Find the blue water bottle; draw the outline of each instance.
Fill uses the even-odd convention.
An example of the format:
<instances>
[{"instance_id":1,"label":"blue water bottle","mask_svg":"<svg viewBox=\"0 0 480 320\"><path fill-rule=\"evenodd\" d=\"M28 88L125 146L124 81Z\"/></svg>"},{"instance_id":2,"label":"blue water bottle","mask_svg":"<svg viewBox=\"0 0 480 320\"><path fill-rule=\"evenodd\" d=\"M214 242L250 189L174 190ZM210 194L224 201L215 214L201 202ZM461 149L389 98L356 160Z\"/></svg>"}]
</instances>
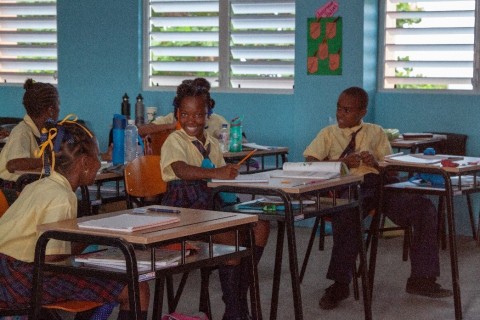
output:
<instances>
[{"instance_id":1,"label":"blue water bottle","mask_svg":"<svg viewBox=\"0 0 480 320\"><path fill-rule=\"evenodd\" d=\"M126 117L123 115L115 114L113 120L113 140L112 161L113 165L124 164L124 133L126 125Z\"/></svg>"}]
</instances>

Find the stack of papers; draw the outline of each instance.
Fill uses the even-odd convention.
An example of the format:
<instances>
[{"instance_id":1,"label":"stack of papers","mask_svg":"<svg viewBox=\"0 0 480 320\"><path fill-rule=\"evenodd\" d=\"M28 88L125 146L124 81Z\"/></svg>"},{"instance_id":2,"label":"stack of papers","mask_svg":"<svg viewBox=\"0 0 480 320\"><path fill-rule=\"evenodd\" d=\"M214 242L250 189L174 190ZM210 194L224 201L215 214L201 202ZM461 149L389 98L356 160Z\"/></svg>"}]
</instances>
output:
<instances>
[{"instance_id":1,"label":"stack of papers","mask_svg":"<svg viewBox=\"0 0 480 320\"><path fill-rule=\"evenodd\" d=\"M112 268L120 270L126 270L126 262L122 252L119 248L111 247L107 249L75 256L73 261L87 265L89 265ZM177 265L181 258L181 251L177 250L159 249L155 249L156 260L155 265L156 268L164 268L170 266ZM135 250L137 262L138 271L149 271L151 268L151 252L147 250ZM190 255L190 250L186 250L186 256Z\"/></svg>"},{"instance_id":2,"label":"stack of papers","mask_svg":"<svg viewBox=\"0 0 480 320\"><path fill-rule=\"evenodd\" d=\"M418 154L396 155L386 156L384 160L391 163L395 163L428 164L434 164L439 163L443 160L448 159L454 161L463 160L464 158L460 156L456 156L442 155L441 154L435 155L425 155L421 153L416 153Z\"/></svg>"}]
</instances>

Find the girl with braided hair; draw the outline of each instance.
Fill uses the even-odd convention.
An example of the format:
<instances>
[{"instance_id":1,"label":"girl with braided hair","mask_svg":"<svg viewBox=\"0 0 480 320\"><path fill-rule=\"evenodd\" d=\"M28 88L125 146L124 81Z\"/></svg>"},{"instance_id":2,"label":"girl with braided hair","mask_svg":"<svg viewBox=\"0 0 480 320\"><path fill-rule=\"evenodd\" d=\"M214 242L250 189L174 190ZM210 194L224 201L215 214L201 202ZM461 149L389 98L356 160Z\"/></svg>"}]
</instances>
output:
<instances>
[{"instance_id":1,"label":"girl with braided hair","mask_svg":"<svg viewBox=\"0 0 480 320\"><path fill-rule=\"evenodd\" d=\"M218 141L205 128L206 121L215 103L209 94L210 84L205 78L197 78L193 80L185 80L178 86L176 96L173 102L175 116L177 120L177 130L169 135L161 149L161 167L163 180L167 182L167 190L162 199L162 204L172 206L203 209L210 209L209 201L210 191L207 185L207 179L234 179L238 174L238 165L226 164ZM231 261L226 265L219 266L219 272L225 307L224 320L245 320L250 318L247 300L249 281L247 263L243 261ZM255 248L255 256L258 263L268 239L269 231L269 221L258 221L254 230L256 243ZM215 236L215 242L234 245L235 236L232 232Z\"/></svg>"},{"instance_id":2,"label":"girl with braided hair","mask_svg":"<svg viewBox=\"0 0 480 320\"><path fill-rule=\"evenodd\" d=\"M14 183L20 175L14 173L15 171L28 170L41 170L43 166L42 159L35 158L34 153L39 150L41 131L47 121L54 123L58 120L60 106L58 91L52 84L37 82L31 79L27 79L24 85L25 92L23 98L23 104L27 113L19 124L12 129L7 141L0 154L0 179L3 179L3 186L7 188L14 188Z\"/></svg>"},{"instance_id":3,"label":"girl with braided hair","mask_svg":"<svg viewBox=\"0 0 480 320\"><path fill-rule=\"evenodd\" d=\"M96 139L88 129L67 118L49 130L47 140L41 145L37 156L47 156L51 171L49 175L26 186L17 199L0 219L0 300L0 307L8 307L12 304L29 304L32 282L35 245L40 234L37 230L37 225L71 219L77 216L77 199L75 191L78 187L93 184L100 165ZM109 313L116 303L120 303L119 319L129 319L128 291L125 284L114 280L67 274L46 274L43 290L43 303L47 304L66 300L95 301L110 306ZM50 240L47 249L47 262L60 260L71 254L79 254L84 248L81 244ZM143 318L147 317L149 294L148 283L140 283L140 301Z\"/></svg>"}]
</instances>

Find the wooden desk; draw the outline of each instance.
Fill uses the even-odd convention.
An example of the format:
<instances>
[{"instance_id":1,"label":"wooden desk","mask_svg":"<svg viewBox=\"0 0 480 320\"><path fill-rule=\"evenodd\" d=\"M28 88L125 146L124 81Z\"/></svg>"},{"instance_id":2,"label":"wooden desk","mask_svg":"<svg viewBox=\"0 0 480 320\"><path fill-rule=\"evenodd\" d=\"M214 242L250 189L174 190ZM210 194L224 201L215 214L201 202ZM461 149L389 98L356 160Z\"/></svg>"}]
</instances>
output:
<instances>
[{"instance_id":1,"label":"wooden desk","mask_svg":"<svg viewBox=\"0 0 480 320\"><path fill-rule=\"evenodd\" d=\"M247 160L245 164L247 169L246 172L260 172L278 169L282 169L282 166L284 162L288 161L287 157L288 155L289 149L285 147L280 147L267 150L257 150L252 158L261 158L261 167L258 169L251 168ZM227 163L235 163L239 161L245 157L252 149L243 147L243 150L240 152L230 152L224 153L224 158ZM275 157L275 167L267 168L265 166L265 157Z\"/></svg>"},{"instance_id":2,"label":"wooden desk","mask_svg":"<svg viewBox=\"0 0 480 320\"><path fill-rule=\"evenodd\" d=\"M390 142L391 146L399 152L402 150L409 150L410 153L417 153L423 150L428 147L436 147L440 144L446 139L446 135L440 135L434 134L432 138L416 139L403 139L402 137L395 139Z\"/></svg>"},{"instance_id":3,"label":"wooden desk","mask_svg":"<svg viewBox=\"0 0 480 320\"><path fill-rule=\"evenodd\" d=\"M455 161L461 164L459 167L443 167L439 164L427 165L423 164L387 163L381 163L382 168L381 177L381 188L379 209L381 209L385 192L407 192L438 196L445 201L446 215L450 255L453 295L454 297L455 319L462 319L462 312L460 291L458 265L453 199L454 195L470 194L480 191L477 181L480 181L480 165L469 165L468 162L475 162L479 163L480 158L464 157L463 161ZM404 172L409 174L420 173L434 174L442 176L445 182L445 187L425 187L409 182L403 182L391 184L387 184L387 175L392 172ZM370 268L369 277L371 282L370 287L373 289L377 244L378 244L378 230L374 230L372 238L372 243L370 261ZM471 186L462 186L460 182L457 186L452 185L450 177L454 176L458 176L460 180L464 175L473 175L475 183ZM443 212L439 212L439 218L442 222Z\"/></svg>"},{"instance_id":4,"label":"wooden desk","mask_svg":"<svg viewBox=\"0 0 480 320\"><path fill-rule=\"evenodd\" d=\"M363 177L349 175L339 178L315 182L302 183L306 180L270 178L269 183L253 183L211 182L207 185L213 188L213 198L221 192L229 192L245 194L281 197L286 212L274 212L270 214L259 214L259 219L276 221L278 225L275 263L270 318L272 320L277 318L278 301L280 285L281 268L285 230L287 234L290 272L291 278L295 318L299 320L303 319L303 315L297 252L297 244L295 238L295 221L311 218L343 211L350 208L356 208L352 212L357 212L356 219L358 221L357 230L360 258L362 265L366 265L365 251L362 222L363 218L360 201L352 198L346 202L337 202L337 198L332 198L330 205L325 205L320 201L323 194L330 191L349 189L356 196ZM362 278L365 319L372 319L371 307L366 268L362 268ZM292 200L303 200L312 198L316 199L316 205L311 208L306 207L299 210L292 210Z\"/></svg>"},{"instance_id":5,"label":"wooden desk","mask_svg":"<svg viewBox=\"0 0 480 320\"><path fill-rule=\"evenodd\" d=\"M135 319L140 319L139 292L138 283L156 278L161 280L156 287L154 303L154 319L159 319L162 311L163 299L163 282L166 275L221 264L231 259L238 258L248 258L251 274L251 306L254 319L261 319L259 298L257 270L254 261L254 254L253 249L254 243L252 227L258 219L257 215L252 215L182 208L179 216L180 222L130 233L84 229L78 229L77 221L91 220L91 217L87 217L40 225L37 230L44 232L37 242L35 260L35 267L31 317L35 320L39 313L42 291L42 280L44 272L74 273L92 276L109 277L122 280L129 284L130 309L134 311ZM127 264L126 272L84 266L80 267L66 263L45 263L45 249L49 239L57 239L74 242L79 242L119 247L124 254ZM150 249L154 258L154 246L181 241L183 255L179 265L163 269L155 269L154 264L149 272L139 273L136 262L133 246L145 249ZM212 235L232 230L237 233L236 246L228 246L220 251L215 251L212 239ZM185 257L185 241L196 239L207 239L207 255ZM245 231L247 235L247 247L240 247L238 232ZM131 212L131 209L117 212L100 215L96 217L101 218Z\"/></svg>"}]
</instances>

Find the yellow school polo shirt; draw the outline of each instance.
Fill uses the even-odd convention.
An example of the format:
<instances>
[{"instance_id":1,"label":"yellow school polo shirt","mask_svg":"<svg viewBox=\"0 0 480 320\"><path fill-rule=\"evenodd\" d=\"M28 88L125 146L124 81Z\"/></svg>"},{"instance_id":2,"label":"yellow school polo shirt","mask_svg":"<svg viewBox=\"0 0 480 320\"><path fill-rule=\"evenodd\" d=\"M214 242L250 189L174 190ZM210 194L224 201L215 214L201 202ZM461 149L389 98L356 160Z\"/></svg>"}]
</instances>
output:
<instances>
[{"instance_id":1,"label":"yellow school polo shirt","mask_svg":"<svg viewBox=\"0 0 480 320\"><path fill-rule=\"evenodd\" d=\"M391 146L385 133L382 127L374 124L366 123L362 122L360 125L352 128L340 128L335 124L322 129L306 149L303 154L305 158L309 156L313 157L319 160L338 160L340 156L351 140L351 134L356 131L361 127L361 129L356 136L356 152L368 151L371 152L377 161L383 160L385 156L392 153ZM378 171L374 168L367 166L361 164L358 168L351 168L350 173L358 175L364 175L368 173L374 173L378 174Z\"/></svg>"},{"instance_id":2,"label":"yellow school polo shirt","mask_svg":"<svg viewBox=\"0 0 480 320\"><path fill-rule=\"evenodd\" d=\"M52 172L50 176L34 182L26 186L18 198L0 219L0 252L19 260L27 262L33 262L35 247L37 240L40 235L37 229L37 225L47 223L60 221L68 219L75 218L77 214L77 198L68 181L64 176L56 172ZM46 255L60 254L66 254L70 253L70 243L56 240L50 240L47 246Z\"/></svg>"},{"instance_id":3,"label":"yellow school polo shirt","mask_svg":"<svg viewBox=\"0 0 480 320\"><path fill-rule=\"evenodd\" d=\"M37 141L35 137L40 138L40 132L29 115L25 115L24 119L12 129L7 141L0 154L0 178L6 180L16 181L20 175L11 173L7 170L6 165L9 160L21 158L35 158L35 152L39 149Z\"/></svg>"},{"instance_id":4,"label":"yellow school polo shirt","mask_svg":"<svg viewBox=\"0 0 480 320\"><path fill-rule=\"evenodd\" d=\"M181 161L193 166L201 167L202 162L204 158L192 141L198 140L197 139L186 134L184 130L180 129L170 134L161 148L161 158L160 162L163 180L167 182L174 180L180 180L173 171L171 164L178 161ZM208 132L205 132L206 139L205 148L210 144L210 151L209 158L217 168L226 165L217 139L213 138Z\"/></svg>"}]
</instances>

